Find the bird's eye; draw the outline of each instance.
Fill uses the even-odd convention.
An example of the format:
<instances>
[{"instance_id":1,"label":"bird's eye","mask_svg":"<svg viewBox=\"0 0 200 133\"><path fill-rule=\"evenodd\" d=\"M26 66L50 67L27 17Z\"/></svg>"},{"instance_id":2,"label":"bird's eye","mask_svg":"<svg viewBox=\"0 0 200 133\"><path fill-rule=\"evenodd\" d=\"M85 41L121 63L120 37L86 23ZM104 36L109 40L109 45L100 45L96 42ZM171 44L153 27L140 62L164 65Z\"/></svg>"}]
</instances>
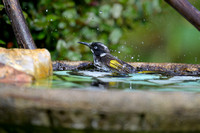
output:
<instances>
[{"instance_id":1,"label":"bird's eye","mask_svg":"<svg viewBox=\"0 0 200 133\"><path fill-rule=\"evenodd\" d=\"M94 49L98 49L98 47L96 46L94 46Z\"/></svg>"}]
</instances>

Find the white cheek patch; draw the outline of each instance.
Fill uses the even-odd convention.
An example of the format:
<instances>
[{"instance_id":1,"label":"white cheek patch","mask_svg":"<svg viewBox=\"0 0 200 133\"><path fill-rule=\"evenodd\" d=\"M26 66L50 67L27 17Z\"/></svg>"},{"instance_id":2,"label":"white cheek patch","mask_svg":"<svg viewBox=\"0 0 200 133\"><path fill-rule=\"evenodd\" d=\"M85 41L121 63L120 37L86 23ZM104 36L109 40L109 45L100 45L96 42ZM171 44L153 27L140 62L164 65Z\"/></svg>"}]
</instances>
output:
<instances>
[{"instance_id":1,"label":"white cheek patch","mask_svg":"<svg viewBox=\"0 0 200 133\"><path fill-rule=\"evenodd\" d=\"M106 53L102 53L101 55L100 53L100 57L102 57L106 55Z\"/></svg>"}]
</instances>

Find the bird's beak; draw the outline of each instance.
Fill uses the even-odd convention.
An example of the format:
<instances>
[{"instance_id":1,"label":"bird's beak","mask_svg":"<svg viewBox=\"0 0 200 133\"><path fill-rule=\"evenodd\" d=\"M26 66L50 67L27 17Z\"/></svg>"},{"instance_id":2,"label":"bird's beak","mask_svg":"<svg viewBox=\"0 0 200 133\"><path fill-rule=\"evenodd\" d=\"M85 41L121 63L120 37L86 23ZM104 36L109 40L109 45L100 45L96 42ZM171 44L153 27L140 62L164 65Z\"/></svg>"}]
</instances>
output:
<instances>
[{"instance_id":1,"label":"bird's beak","mask_svg":"<svg viewBox=\"0 0 200 133\"><path fill-rule=\"evenodd\" d=\"M81 42L77 42L79 43L87 46L90 47L91 43Z\"/></svg>"}]
</instances>

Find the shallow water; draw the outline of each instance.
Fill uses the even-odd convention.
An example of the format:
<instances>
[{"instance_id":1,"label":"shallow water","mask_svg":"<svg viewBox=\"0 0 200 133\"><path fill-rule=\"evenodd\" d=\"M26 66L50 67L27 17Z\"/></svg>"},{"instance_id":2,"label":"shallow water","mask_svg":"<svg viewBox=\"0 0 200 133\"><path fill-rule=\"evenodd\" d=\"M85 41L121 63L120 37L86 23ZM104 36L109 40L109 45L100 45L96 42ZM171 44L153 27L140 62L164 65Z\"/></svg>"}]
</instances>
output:
<instances>
[{"instance_id":1,"label":"shallow water","mask_svg":"<svg viewBox=\"0 0 200 133\"><path fill-rule=\"evenodd\" d=\"M181 91L196 92L200 92L200 77L188 76L176 76L170 77L164 76L160 74L140 74L138 73L126 75L112 75L114 74L108 72L88 71L55 71L53 76L50 78L53 80L45 80L34 83L40 88L48 87L53 88L60 88L67 89L71 88L80 89L101 90L116 89L126 91L138 91L142 90L149 91Z\"/></svg>"}]
</instances>

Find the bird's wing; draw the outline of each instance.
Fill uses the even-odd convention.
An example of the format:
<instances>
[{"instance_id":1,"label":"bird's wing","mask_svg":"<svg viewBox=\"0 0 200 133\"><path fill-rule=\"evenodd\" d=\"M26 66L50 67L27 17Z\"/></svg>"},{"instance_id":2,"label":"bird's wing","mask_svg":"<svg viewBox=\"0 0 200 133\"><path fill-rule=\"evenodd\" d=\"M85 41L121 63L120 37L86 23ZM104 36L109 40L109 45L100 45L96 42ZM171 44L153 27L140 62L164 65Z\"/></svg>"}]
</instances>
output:
<instances>
[{"instance_id":1,"label":"bird's wing","mask_svg":"<svg viewBox=\"0 0 200 133\"><path fill-rule=\"evenodd\" d=\"M105 65L112 69L112 70L122 73L130 73L133 71L131 70L133 67L126 63L111 55L112 54L108 54L103 58L102 59L104 63L105 61Z\"/></svg>"}]
</instances>

